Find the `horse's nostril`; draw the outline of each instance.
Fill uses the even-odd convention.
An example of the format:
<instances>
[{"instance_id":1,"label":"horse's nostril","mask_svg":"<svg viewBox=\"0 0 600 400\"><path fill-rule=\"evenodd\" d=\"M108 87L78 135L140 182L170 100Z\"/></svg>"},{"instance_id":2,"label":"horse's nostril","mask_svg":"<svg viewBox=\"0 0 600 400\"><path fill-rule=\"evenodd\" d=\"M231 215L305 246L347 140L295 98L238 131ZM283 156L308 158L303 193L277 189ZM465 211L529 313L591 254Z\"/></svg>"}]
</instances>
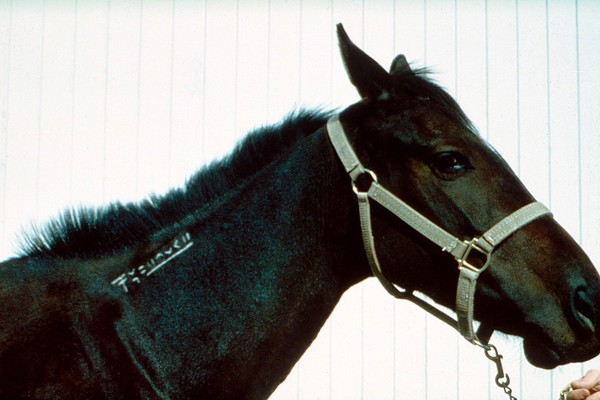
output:
<instances>
[{"instance_id":1,"label":"horse's nostril","mask_svg":"<svg viewBox=\"0 0 600 400\"><path fill-rule=\"evenodd\" d=\"M594 308L592 303L584 287L578 287L574 292L572 304L573 306L573 312L576 320L580 326L580 327L589 332L595 333L594 316Z\"/></svg>"}]
</instances>

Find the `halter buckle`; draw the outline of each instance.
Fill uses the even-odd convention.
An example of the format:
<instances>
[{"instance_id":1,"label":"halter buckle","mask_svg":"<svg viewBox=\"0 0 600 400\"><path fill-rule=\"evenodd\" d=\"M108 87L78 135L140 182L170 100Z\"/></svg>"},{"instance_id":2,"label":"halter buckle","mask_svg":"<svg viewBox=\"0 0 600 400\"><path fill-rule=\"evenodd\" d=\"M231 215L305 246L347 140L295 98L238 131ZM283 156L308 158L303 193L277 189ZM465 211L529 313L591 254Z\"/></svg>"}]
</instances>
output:
<instances>
[{"instance_id":1,"label":"halter buckle","mask_svg":"<svg viewBox=\"0 0 600 400\"><path fill-rule=\"evenodd\" d=\"M466 245L465 250L461 257L457 258L458 265L459 269L468 269L478 274L484 271L488 266L490 261L490 257L493 250L493 246L487 246L487 241L483 246L481 241L485 241L485 238L475 238L471 240L462 242Z\"/></svg>"}]
</instances>

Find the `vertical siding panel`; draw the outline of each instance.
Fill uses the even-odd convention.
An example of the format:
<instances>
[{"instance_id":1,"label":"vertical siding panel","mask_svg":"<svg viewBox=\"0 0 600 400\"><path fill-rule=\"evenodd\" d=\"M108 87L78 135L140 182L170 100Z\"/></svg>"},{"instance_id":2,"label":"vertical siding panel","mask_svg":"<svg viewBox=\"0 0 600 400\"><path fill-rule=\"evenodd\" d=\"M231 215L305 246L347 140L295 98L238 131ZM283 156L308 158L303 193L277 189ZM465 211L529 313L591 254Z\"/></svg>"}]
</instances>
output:
<instances>
[{"instance_id":1,"label":"vertical siding panel","mask_svg":"<svg viewBox=\"0 0 600 400\"><path fill-rule=\"evenodd\" d=\"M371 278L363 284L365 286L363 327L363 398L372 399L394 398L400 389L395 385L394 374L394 369L397 361L394 350L395 344L394 301L375 278Z\"/></svg>"},{"instance_id":2,"label":"vertical siding panel","mask_svg":"<svg viewBox=\"0 0 600 400\"><path fill-rule=\"evenodd\" d=\"M268 12L267 8L268 0L254 0L252 1L239 3L239 14L237 26L237 43L236 68L237 72L236 97L236 136L242 136L246 129L264 124L267 116L268 48Z\"/></svg>"},{"instance_id":3,"label":"vertical siding panel","mask_svg":"<svg viewBox=\"0 0 600 400\"><path fill-rule=\"evenodd\" d=\"M456 43L456 70L455 97L463 109L481 133L485 135L486 119L486 109L485 105L486 93L486 45L485 4L481 2L473 2L469 0L458 0L457 4L456 27L457 32Z\"/></svg>"},{"instance_id":4,"label":"vertical siding panel","mask_svg":"<svg viewBox=\"0 0 600 400\"><path fill-rule=\"evenodd\" d=\"M519 104L519 122L521 157L519 161L520 165L520 176L524 183L537 199L548 204L550 191L548 178L549 170L548 149L549 137L548 133L547 74L546 28L545 7L544 2L519 1L518 5L519 21Z\"/></svg>"},{"instance_id":5,"label":"vertical siding panel","mask_svg":"<svg viewBox=\"0 0 600 400\"><path fill-rule=\"evenodd\" d=\"M579 204L578 136L577 87L577 71L575 3L567 3L559 1L549 1L548 5L549 47L549 80L550 148L550 173L552 184L550 192L553 211L557 220L577 239L579 235L579 214L577 208Z\"/></svg>"},{"instance_id":6,"label":"vertical siding panel","mask_svg":"<svg viewBox=\"0 0 600 400\"><path fill-rule=\"evenodd\" d=\"M175 1L174 30L172 106L171 115L172 134L171 139L171 184L178 185L204 163L202 149L203 139L202 120L202 100L204 68L204 52L205 6L204 2Z\"/></svg>"},{"instance_id":7,"label":"vertical siding panel","mask_svg":"<svg viewBox=\"0 0 600 400\"><path fill-rule=\"evenodd\" d=\"M40 154L38 175L40 199L38 209L40 215L51 215L60 210L56 208L58 204L63 204L67 201L69 196L68 192L54 188L68 186L69 178L55 171L68 171L71 166L69 158L64 156L65 150L70 152L72 114L73 104L72 81L73 72L74 30L73 7L69 5L60 5L54 8L46 4L44 15L44 45L42 65L42 75L40 93Z\"/></svg>"},{"instance_id":8,"label":"vertical siding panel","mask_svg":"<svg viewBox=\"0 0 600 400\"><path fill-rule=\"evenodd\" d=\"M517 123L518 119L517 112L517 71L516 16L514 3L510 4L505 2L501 3L489 1L488 6L488 87L489 129L487 133L490 142L517 172L518 168L518 128Z\"/></svg>"},{"instance_id":9,"label":"vertical siding panel","mask_svg":"<svg viewBox=\"0 0 600 400\"><path fill-rule=\"evenodd\" d=\"M104 186L104 163L106 139L105 135L106 123L105 117L106 109L106 85L108 4L88 2L83 1L77 4L74 79L74 99L72 171L73 201L79 204L91 205L102 204L105 195Z\"/></svg>"},{"instance_id":10,"label":"vertical siding panel","mask_svg":"<svg viewBox=\"0 0 600 400\"><path fill-rule=\"evenodd\" d=\"M206 76L203 96L205 100L204 107L204 150L206 159L211 160L226 153L231 149L237 138L236 131L236 97L237 73L236 69L237 31L237 1L222 2L215 0L207 0L207 15L205 61L205 72Z\"/></svg>"},{"instance_id":11,"label":"vertical siding panel","mask_svg":"<svg viewBox=\"0 0 600 400\"><path fill-rule=\"evenodd\" d=\"M107 49L106 116L105 137L106 141L105 166L105 180L106 200L134 200L138 196L145 196L142 189L138 195L135 190L140 180L138 170L138 149L144 147L138 143L140 122L138 113L140 92L141 16L142 4L140 0L116 3L112 2L109 12L108 41Z\"/></svg>"},{"instance_id":12,"label":"vertical siding panel","mask_svg":"<svg viewBox=\"0 0 600 400\"><path fill-rule=\"evenodd\" d=\"M300 0L284 3L272 0L269 4L270 9L268 63L269 68L268 119L275 122L298 105L299 100L300 64L300 19L299 15L300 9Z\"/></svg>"},{"instance_id":13,"label":"vertical siding panel","mask_svg":"<svg viewBox=\"0 0 600 400\"><path fill-rule=\"evenodd\" d=\"M362 356L361 352L362 338L361 302L362 298L362 292L359 287L351 289L344 294L334 312L329 319L331 324L331 398L337 400L359 398L362 390Z\"/></svg>"},{"instance_id":14,"label":"vertical siding panel","mask_svg":"<svg viewBox=\"0 0 600 400\"><path fill-rule=\"evenodd\" d=\"M586 0L577 2L578 6L579 81L578 104L579 114L581 178L581 244L597 267L600 267L600 216L600 208L597 203L600 198L600 180L597 175L600 168L600 135L598 131L600 124L600 113L597 108L600 103L600 45L598 41L600 34L600 4L596 1ZM593 368L597 369L600 364L600 357L582 364L582 371Z\"/></svg>"},{"instance_id":15,"label":"vertical siding panel","mask_svg":"<svg viewBox=\"0 0 600 400\"><path fill-rule=\"evenodd\" d=\"M331 66L332 54L337 57L337 42L333 42L336 22L333 18L333 3L328 1L312 0L303 0L301 10L301 28L300 50L301 67L300 72L301 80L299 90L300 104L305 107L316 107L323 106L327 108L331 107L331 78L332 70Z\"/></svg>"},{"instance_id":16,"label":"vertical siding panel","mask_svg":"<svg viewBox=\"0 0 600 400\"><path fill-rule=\"evenodd\" d=\"M43 12L42 2L31 2L29 7L19 7L13 3L9 9L10 15L9 49L8 72L11 81L7 83L6 103L7 107L5 124L7 137L3 139L6 156L4 189L6 215L5 228L10 240L17 234L22 226L28 224L37 214L38 193L39 132L41 77L42 70Z\"/></svg>"},{"instance_id":17,"label":"vertical siding panel","mask_svg":"<svg viewBox=\"0 0 600 400\"><path fill-rule=\"evenodd\" d=\"M395 34L394 43L396 48L395 53L400 53L404 54L409 62L414 62L413 66L418 68L425 66L425 43L426 39L425 30L425 20L426 16L425 9L425 4L426 0L418 0L400 1L396 0L394 18L395 24L394 28Z\"/></svg>"},{"instance_id":18,"label":"vertical siding panel","mask_svg":"<svg viewBox=\"0 0 600 400\"><path fill-rule=\"evenodd\" d=\"M8 120L9 98L10 76L12 25L12 2L2 2L0 5L0 115L0 259L6 259L11 253L11 246L8 239L11 235L7 228L9 218L6 205L7 195L6 190L7 186L8 142Z\"/></svg>"},{"instance_id":19,"label":"vertical siding panel","mask_svg":"<svg viewBox=\"0 0 600 400\"><path fill-rule=\"evenodd\" d=\"M173 7L171 2L164 4L159 2L145 1L142 9L140 63L140 131L139 138L142 151L139 152L138 165L140 173L138 179L138 189L143 193L154 191L164 192L170 187L170 169L169 171L172 127L171 123L173 66L172 62L173 52Z\"/></svg>"}]
</instances>

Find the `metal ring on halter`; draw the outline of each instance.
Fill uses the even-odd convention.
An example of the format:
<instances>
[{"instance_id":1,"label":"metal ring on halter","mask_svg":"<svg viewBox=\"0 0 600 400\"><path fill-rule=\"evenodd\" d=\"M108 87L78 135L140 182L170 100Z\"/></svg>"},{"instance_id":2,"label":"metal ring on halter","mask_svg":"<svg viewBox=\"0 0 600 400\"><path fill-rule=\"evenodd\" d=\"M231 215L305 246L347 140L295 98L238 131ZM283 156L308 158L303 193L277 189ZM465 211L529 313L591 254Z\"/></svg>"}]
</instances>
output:
<instances>
[{"instance_id":1,"label":"metal ring on halter","mask_svg":"<svg viewBox=\"0 0 600 400\"><path fill-rule=\"evenodd\" d=\"M361 192L358 188L356 184L356 182L360 177L364 175L364 173L368 173L371 177L372 179L372 183L378 183L378 179L375 173L371 170L364 168L364 170L363 174L358 175L356 178L352 179L352 189L356 195L365 194L368 190L364 192Z\"/></svg>"}]
</instances>

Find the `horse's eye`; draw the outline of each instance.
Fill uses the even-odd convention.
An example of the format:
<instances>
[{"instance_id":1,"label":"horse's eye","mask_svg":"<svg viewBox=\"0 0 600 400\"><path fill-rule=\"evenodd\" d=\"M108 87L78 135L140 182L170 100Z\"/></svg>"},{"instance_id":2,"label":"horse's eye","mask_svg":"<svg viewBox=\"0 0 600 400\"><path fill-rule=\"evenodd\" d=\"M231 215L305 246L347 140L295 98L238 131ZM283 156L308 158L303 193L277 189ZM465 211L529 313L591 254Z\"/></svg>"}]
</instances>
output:
<instances>
[{"instance_id":1,"label":"horse's eye","mask_svg":"<svg viewBox=\"0 0 600 400\"><path fill-rule=\"evenodd\" d=\"M461 173L466 171L469 167L469 164L466 158L462 155L458 153L449 151L436 154L433 162L433 166L436 171L441 174L445 178L452 178Z\"/></svg>"}]
</instances>

